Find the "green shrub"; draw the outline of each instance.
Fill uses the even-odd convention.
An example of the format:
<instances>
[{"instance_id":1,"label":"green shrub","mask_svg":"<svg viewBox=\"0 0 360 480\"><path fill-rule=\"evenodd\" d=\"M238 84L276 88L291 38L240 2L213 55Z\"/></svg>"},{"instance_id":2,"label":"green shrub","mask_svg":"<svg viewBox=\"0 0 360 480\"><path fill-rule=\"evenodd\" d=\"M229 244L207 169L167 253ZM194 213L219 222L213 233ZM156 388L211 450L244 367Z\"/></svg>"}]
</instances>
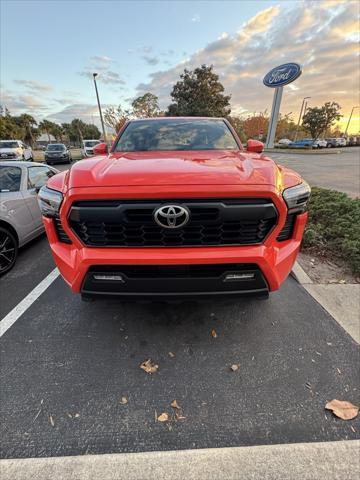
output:
<instances>
[{"instance_id":1,"label":"green shrub","mask_svg":"<svg viewBox=\"0 0 360 480\"><path fill-rule=\"evenodd\" d=\"M360 275L360 199L352 199L345 194L337 191L314 187L309 205L309 220L305 232L303 244L304 249L311 249L327 256L332 256L342 259L347 263L354 274Z\"/></svg>"}]
</instances>

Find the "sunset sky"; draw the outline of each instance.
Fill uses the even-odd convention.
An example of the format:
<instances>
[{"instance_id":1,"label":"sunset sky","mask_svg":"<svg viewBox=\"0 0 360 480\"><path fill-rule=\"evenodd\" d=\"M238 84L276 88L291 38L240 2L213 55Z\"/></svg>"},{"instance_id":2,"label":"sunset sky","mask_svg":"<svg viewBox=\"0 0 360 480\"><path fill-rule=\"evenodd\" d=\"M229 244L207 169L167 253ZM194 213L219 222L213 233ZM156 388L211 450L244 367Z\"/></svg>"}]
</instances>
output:
<instances>
[{"instance_id":1,"label":"sunset sky","mask_svg":"<svg viewBox=\"0 0 360 480\"><path fill-rule=\"evenodd\" d=\"M303 97L310 96L309 106L319 106L328 101L336 101L341 105L343 117L340 125L346 125L352 107L359 105L359 3L355 1L328 0L280 1L87 1L54 0L32 1L1 0L1 104L6 106L12 114L30 113L38 119L46 118L58 122L65 122L77 117L87 122L99 122L91 72L98 72L99 92L103 106L122 104L125 108L137 96L148 91L158 95L161 107L165 108L170 102L169 93L184 68L194 68L204 63L213 65L231 99L232 113L244 115L270 109L273 91L262 84L262 78L272 67L290 61L299 62L303 67L303 75L293 83L285 87L281 109L282 114L290 113L296 121ZM349 132L359 132L359 109L355 109Z\"/></svg>"}]
</instances>

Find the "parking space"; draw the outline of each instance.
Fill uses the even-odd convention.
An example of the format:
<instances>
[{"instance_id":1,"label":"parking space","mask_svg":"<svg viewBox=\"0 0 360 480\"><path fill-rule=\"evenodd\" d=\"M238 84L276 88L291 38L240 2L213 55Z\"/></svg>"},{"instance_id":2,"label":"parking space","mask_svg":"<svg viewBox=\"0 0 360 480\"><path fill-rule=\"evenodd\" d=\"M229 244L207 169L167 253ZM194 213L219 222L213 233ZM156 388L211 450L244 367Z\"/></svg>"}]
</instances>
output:
<instances>
[{"instance_id":1,"label":"parking space","mask_svg":"<svg viewBox=\"0 0 360 480\"><path fill-rule=\"evenodd\" d=\"M114 300L83 303L78 296L73 296L61 278L57 279L1 338L1 420L2 458L39 457L92 453L129 452L352 439L359 437L359 419L343 423L324 410L325 403L334 398L359 402L358 346L327 313L291 278L267 301L246 299L235 301L179 304L123 304ZM140 364L150 358L160 367L152 376L139 368ZM166 411L171 420L162 423L154 419ZM36 269L37 261L29 248L27 253L34 259L28 277ZM170 404L175 399L182 410L173 409ZM47 250L43 250L44 266L49 259ZM231 371L232 364L240 364L239 370ZM21 264L15 266L13 283Z\"/></svg>"}]
</instances>

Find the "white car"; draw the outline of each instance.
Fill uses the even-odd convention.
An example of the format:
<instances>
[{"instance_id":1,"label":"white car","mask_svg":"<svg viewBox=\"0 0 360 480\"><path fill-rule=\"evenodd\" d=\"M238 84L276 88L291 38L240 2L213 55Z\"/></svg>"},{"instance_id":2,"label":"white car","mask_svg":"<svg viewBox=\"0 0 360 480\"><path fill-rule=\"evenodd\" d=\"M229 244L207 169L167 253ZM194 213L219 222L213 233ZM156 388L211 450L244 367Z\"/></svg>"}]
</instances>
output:
<instances>
[{"instance_id":1,"label":"white car","mask_svg":"<svg viewBox=\"0 0 360 480\"><path fill-rule=\"evenodd\" d=\"M284 138L285 139L280 139L278 143L278 144L283 145L289 145L293 142L291 140Z\"/></svg>"},{"instance_id":2,"label":"white car","mask_svg":"<svg viewBox=\"0 0 360 480\"><path fill-rule=\"evenodd\" d=\"M317 148L321 149L322 148L326 148L328 144L328 142L326 140L322 139L318 139L313 142L313 148Z\"/></svg>"},{"instance_id":3,"label":"white car","mask_svg":"<svg viewBox=\"0 0 360 480\"><path fill-rule=\"evenodd\" d=\"M25 144L20 140L0 140L0 160L16 160L33 161L33 153L31 148Z\"/></svg>"},{"instance_id":4,"label":"white car","mask_svg":"<svg viewBox=\"0 0 360 480\"><path fill-rule=\"evenodd\" d=\"M93 150L94 147L100 143L100 142L101 141L92 139L93 140L84 140L83 143L82 150L81 148L82 157L90 157L94 155Z\"/></svg>"},{"instance_id":5,"label":"white car","mask_svg":"<svg viewBox=\"0 0 360 480\"><path fill-rule=\"evenodd\" d=\"M338 137L340 138L336 138L336 139L338 146L345 146L347 145L346 138L342 137Z\"/></svg>"}]
</instances>

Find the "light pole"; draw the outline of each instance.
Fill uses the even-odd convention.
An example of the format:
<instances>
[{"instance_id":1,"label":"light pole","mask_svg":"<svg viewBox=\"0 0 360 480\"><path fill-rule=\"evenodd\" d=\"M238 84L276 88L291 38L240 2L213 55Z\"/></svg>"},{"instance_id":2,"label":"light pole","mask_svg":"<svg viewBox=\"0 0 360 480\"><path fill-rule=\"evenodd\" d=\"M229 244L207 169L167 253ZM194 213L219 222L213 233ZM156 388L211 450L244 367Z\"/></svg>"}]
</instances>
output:
<instances>
[{"instance_id":1,"label":"light pole","mask_svg":"<svg viewBox=\"0 0 360 480\"><path fill-rule=\"evenodd\" d=\"M103 135L104 139L104 142L107 143L106 135L105 130L104 124L101 107L99 97L96 80L97 73L93 73L93 76L96 94L100 117L102 128Z\"/></svg>"},{"instance_id":2,"label":"light pole","mask_svg":"<svg viewBox=\"0 0 360 480\"><path fill-rule=\"evenodd\" d=\"M355 108L359 108L359 106L353 106L351 112L346 128L345 132L344 137L346 137L348 128L353 114L353 112Z\"/></svg>"},{"instance_id":3,"label":"light pole","mask_svg":"<svg viewBox=\"0 0 360 480\"><path fill-rule=\"evenodd\" d=\"M295 134L294 141L294 143L297 139L298 132L301 119L302 119L303 110L305 101L306 100L311 98L309 95L308 97L304 97L302 103L300 112L299 117Z\"/></svg>"}]
</instances>

